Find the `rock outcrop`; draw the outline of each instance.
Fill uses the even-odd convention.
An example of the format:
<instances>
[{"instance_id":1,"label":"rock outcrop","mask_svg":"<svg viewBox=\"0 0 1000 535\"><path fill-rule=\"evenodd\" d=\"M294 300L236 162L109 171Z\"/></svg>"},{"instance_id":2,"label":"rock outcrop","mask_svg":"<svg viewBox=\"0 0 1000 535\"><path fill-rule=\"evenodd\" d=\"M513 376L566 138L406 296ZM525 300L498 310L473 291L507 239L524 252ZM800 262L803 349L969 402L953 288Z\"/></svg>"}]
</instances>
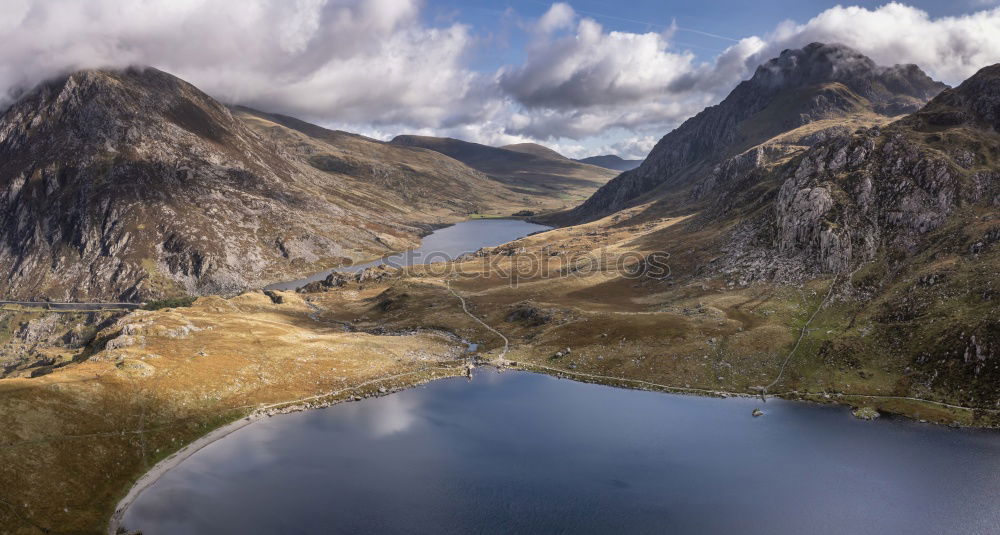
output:
<instances>
[{"instance_id":1,"label":"rock outcrop","mask_svg":"<svg viewBox=\"0 0 1000 535\"><path fill-rule=\"evenodd\" d=\"M954 213L964 207L1000 208L1000 171L994 163L999 139L995 122L1000 116L1000 65L984 69L955 89L946 90L916 113L886 127L861 130L853 134L834 137L816 145L777 171L781 185L774 203L773 221L758 221L762 235L774 236L771 249L779 254L794 258L805 274L845 272L860 263L874 261L879 254L891 250L910 257L924 247L927 235L946 224Z\"/></svg>"},{"instance_id":2,"label":"rock outcrop","mask_svg":"<svg viewBox=\"0 0 1000 535\"><path fill-rule=\"evenodd\" d=\"M0 310L0 377L15 375L26 376L35 376L49 372L53 369L71 363L74 356L92 342L97 332L111 324L124 313L119 311L71 312L53 312L10 309Z\"/></svg>"}]
</instances>

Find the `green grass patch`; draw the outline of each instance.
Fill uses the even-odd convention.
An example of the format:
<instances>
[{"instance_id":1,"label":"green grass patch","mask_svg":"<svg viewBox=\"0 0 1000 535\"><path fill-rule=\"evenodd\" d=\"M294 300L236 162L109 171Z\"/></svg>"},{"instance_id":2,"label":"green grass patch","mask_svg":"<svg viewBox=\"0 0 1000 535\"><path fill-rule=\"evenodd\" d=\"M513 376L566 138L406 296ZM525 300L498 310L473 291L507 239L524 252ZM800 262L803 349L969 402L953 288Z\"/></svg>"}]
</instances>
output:
<instances>
[{"instance_id":1,"label":"green grass patch","mask_svg":"<svg viewBox=\"0 0 1000 535\"><path fill-rule=\"evenodd\" d=\"M196 300L197 296L180 296L153 301L145 304L141 307L144 310L158 310L168 308L173 308L190 307Z\"/></svg>"}]
</instances>

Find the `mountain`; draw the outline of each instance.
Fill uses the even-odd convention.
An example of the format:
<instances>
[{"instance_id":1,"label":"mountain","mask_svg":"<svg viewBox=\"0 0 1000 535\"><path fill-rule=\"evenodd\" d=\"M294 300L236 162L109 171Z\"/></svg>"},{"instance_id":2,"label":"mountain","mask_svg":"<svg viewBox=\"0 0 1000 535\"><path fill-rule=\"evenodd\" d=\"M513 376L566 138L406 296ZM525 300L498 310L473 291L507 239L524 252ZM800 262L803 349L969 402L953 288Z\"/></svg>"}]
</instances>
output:
<instances>
[{"instance_id":1,"label":"mountain","mask_svg":"<svg viewBox=\"0 0 1000 535\"><path fill-rule=\"evenodd\" d=\"M965 406L996 407L1000 402L996 385L1000 378L1000 218L996 218L1000 201L1000 64L986 67L954 89L945 89L915 112L888 124L854 129L828 129L792 154L767 146L756 147L718 164L707 179L688 190L687 207L659 206L685 216L684 222L658 233L645 244L678 252L670 259L677 281L713 281L718 295L734 295L744 288L769 287L778 292L807 287L813 280L828 280L827 298L816 297L827 337L818 334L814 347L798 356L827 377L845 369L857 369L841 388L855 388L875 371L891 377L887 389L896 395L942 399ZM646 209L637 208L640 221L659 211L655 203Z\"/></svg>"},{"instance_id":2,"label":"mountain","mask_svg":"<svg viewBox=\"0 0 1000 535\"><path fill-rule=\"evenodd\" d=\"M556 220L564 224L593 220L630 206L665 196L675 196L674 205L682 204L688 191L696 184L708 178L719 163L768 142L776 150L807 144L816 139L808 137L827 127L852 128L884 123L896 116L914 111L947 87L931 79L915 65L878 66L869 58L843 45L814 43L801 49L783 51L779 56L758 67L752 78L741 83L719 104L705 109L662 138L639 167L623 174L604 186L583 204Z\"/></svg>"},{"instance_id":3,"label":"mountain","mask_svg":"<svg viewBox=\"0 0 1000 535\"><path fill-rule=\"evenodd\" d=\"M0 114L0 263L10 267L0 279L0 295L17 298L140 300L182 293L228 293L413 246L429 224L454 221L493 205L513 210L508 189L453 159L297 124L298 131L249 112L235 113L188 83L152 68L117 71L87 70L40 85Z\"/></svg>"},{"instance_id":4,"label":"mountain","mask_svg":"<svg viewBox=\"0 0 1000 535\"><path fill-rule=\"evenodd\" d=\"M388 143L352 133L328 129L288 116L264 112L245 107L234 107L234 115L261 136L312 167L340 180L359 180L375 193L397 203L395 213L406 214L410 221L422 223L441 221L441 208L459 215L499 209L506 214L525 205L510 202L511 193L508 188L458 161L442 154Z\"/></svg>"},{"instance_id":5,"label":"mountain","mask_svg":"<svg viewBox=\"0 0 1000 535\"><path fill-rule=\"evenodd\" d=\"M582 163L593 165L617 171L628 171L636 168L642 164L643 160L627 160L615 155L598 155L576 160Z\"/></svg>"},{"instance_id":6,"label":"mountain","mask_svg":"<svg viewBox=\"0 0 1000 535\"><path fill-rule=\"evenodd\" d=\"M859 418L884 413L952 426L1000 427L1000 64L985 68L954 89L941 88L911 67L879 68L840 46L814 45L785 53L726 99L667 136L644 164L609 183L603 200L578 217L592 221L536 234L460 257L452 272L489 275L440 281L440 270L426 267L317 288L315 294L249 292L232 298L201 297L189 307L93 314L14 308L0 311L0 370L18 377L5 379L0 411L5 416L0 481L5 494L0 525L13 532L103 533L123 490L154 462L228 421L333 401L343 392L367 396L466 371L467 340L478 341L477 357L495 364L620 387L715 395L773 396L852 406ZM141 296L151 278L133 278L133 258L156 255L148 264L169 285L187 281L168 266L201 266L200 280L218 284L218 272L243 264L295 271L303 265L274 257L269 243L296 259L307 244L289 245L299 235L336 247L350 231L360 250L386 249L380 240L408 239L419 227L401 221L475 208L472 198L439 205L449 195L489 195L498 182L431 149L386 144L255 110L225 108L184 83L157 71L82 72L40 88L0 116L0 262L12 268L3 283L28 288L31 275L88 296L120 285ZM430 139L446 148L484 154L480 147ZM450 193L435 196L420 189L427 179ZM774 405L760 401L767 425ZM425 212L400 214L411 201ZM248 270L237 283L264 276Z\"/></svg>"},{"instance_id":7,"label":"mountain","mask_svg":"<svg viewBox=\"0 0 1000 535\"><path fill-rule=\"evenodd\" d=\"M910 270L947 254L977 254L999 238L996 226L989 212L1000 206L1000 173L995 147L1000 145L1000 65L985 68L955 89L946 89L919 110L888 125L834 132L789 158L769 163L767 147L755 149L722 163L710 179L694 190L691 206L700 210L692 224L701 228L727 227L719 239L725 254L716 261L739 273L743 283L754 280L794 280L825 273L844 273L865 263L906 261Z\"/></svg>"},{"instance_id":8,"label":"mountain","mask_svg":"<svg viewBox=\"0 0 1000 535\"><path fill-rule=\"evenodd\" d=\"M906 104L940 86L925 81L915 67L871 70L872 79L860 71L835 84L842 105L833 106L825 88L801 102L784 101L751 115L764 124L732 122L738 108L719 115L729 102L699 114L719 122L691 122L664 139L688 145L662 144L639 170L666 169L672 161L681 171L660 175L663 187L654 184L647 197L623 198L628 207L587 223L567 226L479 252L468 262L513 265L512 256L547 259L550 268L532 271L511 286L502 280L455 286L472 297L484 323L502 326L505 338L517 347L518 366L539 366L557 373L752 394L761 392L876 409L942 423L983 426L1000 426L1000 166L1000 64L983 69L954 89L945 89L908 115L891 117L877 113L878 106ZM392 283L380 296L406 296L407 301L384 313L370 302L359 302L347 317L365 316L386 329L442 324L442 311L424 306L439 292L419 278ZM772 80L774 65L830 74L829 57L845 57L842 48L816 45L782 55L795 61L768 62L764 80ZM734 125L733 143L688 136L723 124ZM686 153L716 146L724 156L702 155L696 164L679 165ZM893 73L909 73L914 83L896 83L901 95L885 94ZM764 132L767 141L746 148L745 132ZM618 260L636 258L634 270L622 270ZM607 190L636 173L627 172L607 185ZM723 140L732 130L720 129L716 132Z\"/></svg>"},{"instance_id":9,"label":"mountain","mask_svg":"<svg viewBox=\"0 0 1000 535\"><path fill-rule=\"evenodd\" d=\"M553 209L566 208L586 198L617 174L606 169L573 161L547 148L533 144L514 145L514 149L493 147L455 139L407 135L399 135L390 142L398 146L417 147L441 153L460 161L471 167L504 184L523 197L522 203L532 201L539 204L540 209Z\"/></svg>"}]
</instances>

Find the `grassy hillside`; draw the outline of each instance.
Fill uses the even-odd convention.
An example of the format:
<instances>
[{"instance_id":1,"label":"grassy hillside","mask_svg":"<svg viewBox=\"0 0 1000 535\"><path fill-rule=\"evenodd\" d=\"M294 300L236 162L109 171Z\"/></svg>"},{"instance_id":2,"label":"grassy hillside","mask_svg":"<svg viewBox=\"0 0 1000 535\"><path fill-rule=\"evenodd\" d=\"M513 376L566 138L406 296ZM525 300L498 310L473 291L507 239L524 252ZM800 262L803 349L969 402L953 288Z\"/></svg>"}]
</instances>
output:
<instances>
[{"instance_id":1,"label":"grassy hillside","mask_svg":"<svg viewBox=\"0 0 1000 535\"><path fill-rule=\"evenodd\" d=\"M570 160L546 148L532 144L524 144L513 150L488 146L449 138L439 138L419 136L398 136L391 141L395 145L421 148L444 154L480 171L507 186L526 200L530 199L536 202L539 210L552 210L572 207L588 197L602 185L615 176L614 171Z\"/></svg>"}]
</instances>

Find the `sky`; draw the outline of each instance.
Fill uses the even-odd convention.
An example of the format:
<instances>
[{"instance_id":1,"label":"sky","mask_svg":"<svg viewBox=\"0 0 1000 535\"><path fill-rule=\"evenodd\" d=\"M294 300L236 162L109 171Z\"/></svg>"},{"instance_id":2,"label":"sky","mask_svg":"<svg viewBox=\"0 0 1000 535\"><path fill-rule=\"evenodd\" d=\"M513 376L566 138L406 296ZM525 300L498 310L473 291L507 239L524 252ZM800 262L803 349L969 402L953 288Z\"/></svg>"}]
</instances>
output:
<instances>
[{"instance_id":1,"label":"sky","mask_svg":"<svg viewBox=\"0 0 1000 535\"><path fill-rule=\"evenodd\" d=\"M449 136L492 145L525 142L540 142L574 158L607 153L642 159L660 137L707 106L719 102L741 80L751 77L756 66L784 50L817 41L842 43L869 55L879 64L916 63L934 78L955 86L984 66L1000 62L1000 0L913 0L907 3L864 1L845 3L816 0L739 1L735 0L572 0L564 2L533 0L0 0L0 109L41 81L81 68L113 68L148 65L176 74L222 101L291 115L322 125L385 139L401 134Z\"/></svg>"}]
</instances>

